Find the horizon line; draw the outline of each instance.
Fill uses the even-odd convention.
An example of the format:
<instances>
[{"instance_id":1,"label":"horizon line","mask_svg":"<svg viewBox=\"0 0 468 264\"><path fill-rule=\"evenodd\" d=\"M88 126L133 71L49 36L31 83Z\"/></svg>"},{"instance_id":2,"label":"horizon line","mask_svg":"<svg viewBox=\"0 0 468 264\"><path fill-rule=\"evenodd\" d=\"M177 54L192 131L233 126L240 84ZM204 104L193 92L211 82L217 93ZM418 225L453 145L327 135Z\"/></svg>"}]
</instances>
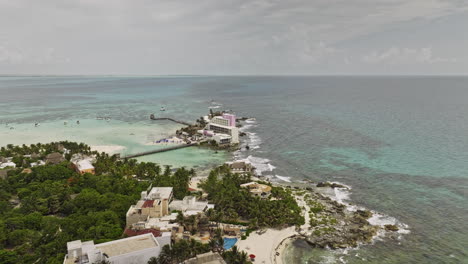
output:
<instances>
[{"instance_id":1,"label":"horizon line","mask_svg":"<svg viewBox=\"0 0 468 264\"><path fill-rule=\"evenodd\" d=\"M0 74L0 77L468 77L468 73L464 74L163 74L159 75L153 74Z\"/></svg>"}]
</instances>

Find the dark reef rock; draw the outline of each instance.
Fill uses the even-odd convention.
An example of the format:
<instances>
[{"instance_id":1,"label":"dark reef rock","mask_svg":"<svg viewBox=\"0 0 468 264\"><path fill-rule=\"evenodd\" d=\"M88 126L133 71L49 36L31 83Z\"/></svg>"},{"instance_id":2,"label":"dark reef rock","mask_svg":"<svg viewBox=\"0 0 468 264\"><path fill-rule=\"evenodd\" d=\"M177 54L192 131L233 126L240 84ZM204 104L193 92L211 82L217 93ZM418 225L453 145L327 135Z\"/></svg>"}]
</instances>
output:
<instances>
[{"instance_id":1,"label":"dark reef rock","mask_svg":"<svg viewBox=\"0 0 468 264\"><path fill-rule=\"evenodd\" d=\"M338 188L348 188L345 186L340 184L327 182L320 182L315 186L320 187Z\"/></svg>"},{"instance_id":2,"label":"dark reef rock","mask_svg":"<svg viewBox=\"0 0 468 264\"><path fill-rule=\"evenodd\" d=\"M399 229L396 225L388 224L386 225L384 225L384 227L386 231L391 231L395 232L399 230Z\"/></svg>"},{"instance_id":3,"label":"dark reef rock","mask_svg":"<svg viewBox=\"0 0 468 264\"><path fill-rule=\"evenodd\" d=\"M370 218L373 215L371 211L367 210L357 210L355 213L355 214L360 216L366 219Z\"/></svg>"}]
</instances>

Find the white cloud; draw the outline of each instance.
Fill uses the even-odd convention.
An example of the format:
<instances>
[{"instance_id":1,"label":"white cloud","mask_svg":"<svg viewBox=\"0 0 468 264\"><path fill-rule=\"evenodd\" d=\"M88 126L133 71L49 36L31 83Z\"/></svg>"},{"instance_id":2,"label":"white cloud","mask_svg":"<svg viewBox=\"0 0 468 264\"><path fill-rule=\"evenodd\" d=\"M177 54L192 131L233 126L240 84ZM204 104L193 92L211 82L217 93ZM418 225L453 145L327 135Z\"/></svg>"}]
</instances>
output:
<instances>
[{"instance_id":1,"label":"white cloud","mask_svg":"<svg viewBox=\"0 0 468 264\"><path fill-rule=\"evenodd\" d=\"M9 48L5 46L0 45L0 63L14 64L18 64L23 62L24 58L24 56L20 51L13 49Z\"/></svg>"},{"instance_id":2,"label":"white cloud","mask_svg":"<svg viewBox=\"0 0 468 264\"><path fill-rule=\"evenodd\" d=\"M52 0L37 1L21 0L0 0L0 74L6 71L22 71L21 67L11 68L11 64L39 65L60 64L64 67L51 67L64 73L91 74L121 73L126 74L210 74L305 73L312 72L324 63L329 64L329 70L334 70L332 66L351 65L357 61L363 52L341 45L348 41L371 34L382 34L396 27L418 20L430 21L437 18L459 14L468 10L468 3L456 0L290 0L204 0L194 1L172 0L143 0L139 1L121 0L86 0L74 1ZM424 46L429 45L434 48L428 50L396 48L377 52L383 47L370 47L375 53L368 54L363 60L370 63L390 57L397 61L408 55L417 61L434 63L444 61L441 57L451 57L444 54L434 56L432 51L439 53L442 49L427 41L416 45L389 41L400 47ZM458 62L468 58L466 50L467 43L455 44L461 57ZM50 68L38 66L27 68L45 72ZM8 46L1 44L10 41Z\"/></svg>"},{"instance_id":3,"label":"white cloud","mask_svg":"<svg viewBox=\"0 0 468 264\"><path fill-rule=\"evenodd\" d=\"M452 63L456 62L456 58L443 58L434 56L433 53L432 48L428 48L430 47L416 49L412 48L405 48L394 47L378 52L379 51L374 51L369 54L367 54L362 57L362 61L366 63L377 64L409 64L420 63L427 64L440 63L442 62L447 63Z\"/></svg>"},{"instance_id":4,"label":"white cloud","mask_svg":"<svg viewBox=\"0 0 468 264\"><path fill-rule=\"evenodd\" d=\"M18 48L13 48L8 45L0 45L0 63L7 64L12 64L19 65L24 64L37 65L41 65L61 63L70 63L70 58L61 56L57 54L55 48L49 48L33 53L22 50L16 49Z\"/></svg>"}]
</instances>

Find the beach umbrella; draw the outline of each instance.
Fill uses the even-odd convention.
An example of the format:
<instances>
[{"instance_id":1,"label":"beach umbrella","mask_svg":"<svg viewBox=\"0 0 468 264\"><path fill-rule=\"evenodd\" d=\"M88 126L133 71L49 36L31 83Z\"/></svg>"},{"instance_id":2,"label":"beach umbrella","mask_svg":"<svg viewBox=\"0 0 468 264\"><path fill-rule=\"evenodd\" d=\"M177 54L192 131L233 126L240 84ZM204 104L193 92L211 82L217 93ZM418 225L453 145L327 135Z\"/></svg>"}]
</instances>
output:
<instances>
[{"instance_id":1,"label":"beach umbrella","mask_svg":"<svg viewBox=\"0 0 468 264\"><path fill-rule=\"evenodd\" d=\"M250 254L249 257L251 260L254 260L256 256L254 254Z\"/></svg>"}]
</instances>

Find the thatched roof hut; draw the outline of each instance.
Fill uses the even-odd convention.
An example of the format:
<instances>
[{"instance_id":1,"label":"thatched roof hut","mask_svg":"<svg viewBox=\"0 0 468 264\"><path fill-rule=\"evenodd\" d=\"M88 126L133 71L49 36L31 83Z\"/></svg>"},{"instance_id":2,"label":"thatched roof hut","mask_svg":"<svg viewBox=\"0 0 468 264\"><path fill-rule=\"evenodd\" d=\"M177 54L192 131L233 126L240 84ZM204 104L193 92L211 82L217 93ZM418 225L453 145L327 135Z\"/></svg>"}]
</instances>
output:
<instances>
[{"instance_id":1,"label":"thatched roof hut","mask_svg":"<svg viewBox=\"0 0 468 264\"><path fill-rule=\"evenodd\" d=\"M58 164L64 161L65 161L65 159L62 154L61 154L57 152L53 152L55 153L47 154L45 162L48 164Z\"/></svg>"}]
</instances>

